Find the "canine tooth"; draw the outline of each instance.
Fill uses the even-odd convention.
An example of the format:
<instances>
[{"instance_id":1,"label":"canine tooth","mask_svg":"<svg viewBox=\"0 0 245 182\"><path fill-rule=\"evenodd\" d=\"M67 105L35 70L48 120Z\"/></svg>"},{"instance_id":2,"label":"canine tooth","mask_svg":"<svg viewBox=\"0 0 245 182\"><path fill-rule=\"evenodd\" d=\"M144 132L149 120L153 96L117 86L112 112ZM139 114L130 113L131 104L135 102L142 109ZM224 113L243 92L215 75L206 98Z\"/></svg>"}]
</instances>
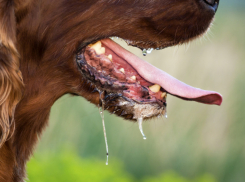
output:
<instances>
[{"instance_id":1,"label":"canine tooth","mask_svg":"<svg viewBox=\"0 0 245 182\"><path fill-rule=\"evenodd\" d=\"M121 71L122 73L126 73L125 72L124 68L120 68L119 71Z\"/></svg>"},{"instance_id":2,"label":"canine tooth","mask_svg":"<svg viewBox=\"0 0 245 182\"><path fill-rule=\"evenodd\" d=\"M100 46L102 46L102 45L101 41L96 42L95 44L91 44L90 47L95 50L96 54L101 55L99 54L104 54L105 52L105 48Z\"/></svg>"},{"instance_id":3,"label":"canine tooth","mask_svg":"<svg viewBox=\"0 0 245 182\"><path fill-rule=\"evenodd\" d=\"M129 77L132 79L136 81L136 76L131 76L133 77Z\"/></svg>"},{"instance_id":4,"label":"canine tooth","mask_svg":"<svg viewBox=\"0 0 245 182\"><path fill-rule=\"evenodd\" d=\"M159 86L161 85L156 84L149 87L149 88L152 92L156 93L159 92L161 87Z\"/></svg>"},{"instance_id":5,"label":"canine tooth","mask_svg":"<svg viewBox=\"0 0 245 182\"><path fill-rule=\"evenodd\" d=\"M99 49L94 49L97 55L105 54L105 49L106 48L102 47Z\"/></svg>"},{"instance_id":6,"label":"canine tooth","mask_svg":"<svg viewBox=\"0 0 245 182\"><path fill-rule=\"evenodd\" d=\"M162 98L166 97L167 93L165 92L164 91L161 95L161 99Z\"/></svg>"},{"instance_id":7,"label":"canine tooth","mask_svg":"<svg viewBox=\"0 0 245 182\"><path fill-rule=\"evenodd\" d=\"M103 47L101 47L100 52L100 54L105 54L105 48Z\"/></svg>"},{"instance_id":8,"label":"canine tooth","mask_svg":"<svg viewBox=\"0 0 245 182\"><path fill-rule=\"evenodd\" d=\"M108 57L112 62L112 55L110 54L109 53Z\"/></svg>"},{"instance_id":9,"label":"canine tooth","mask_svg":"<svg viewBox=\"0 0 245 182\"><path fill-rule=\"evenodd\" d=\"M101 41L97 41L96 43L88 45L92 48L95 49L98 49L96 48L100 49L102 44Z\"/></svg>"}]
</instances>

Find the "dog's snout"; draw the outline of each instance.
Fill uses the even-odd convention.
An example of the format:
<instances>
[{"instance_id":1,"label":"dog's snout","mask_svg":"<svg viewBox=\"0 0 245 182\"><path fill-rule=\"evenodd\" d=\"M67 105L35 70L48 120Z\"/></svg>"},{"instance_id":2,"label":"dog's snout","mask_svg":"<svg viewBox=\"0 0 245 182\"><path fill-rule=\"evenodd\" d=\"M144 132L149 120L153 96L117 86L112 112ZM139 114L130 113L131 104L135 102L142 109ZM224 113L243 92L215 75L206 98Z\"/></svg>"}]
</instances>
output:
<instances>
[{"instance_id":1,"label":"dog's snout","mask_svg":"<svg viewBox=\"0 0 245 182\"><path fill-rule=\"evenodd\" d=\"M218 6L219 2L219 0L203 0L203 1L214 9L214 11L217 11Z\"/></svg>"},{"instance_id":2,"label":"dog's snout","mask_svg":"<svg viewBox=\"0 0 245 182\"><path fill-rule=\"evenodd\" d=\"M205 0L208 4L213 5L215 2L215 0Z\"/></svg>"}]
</instances>

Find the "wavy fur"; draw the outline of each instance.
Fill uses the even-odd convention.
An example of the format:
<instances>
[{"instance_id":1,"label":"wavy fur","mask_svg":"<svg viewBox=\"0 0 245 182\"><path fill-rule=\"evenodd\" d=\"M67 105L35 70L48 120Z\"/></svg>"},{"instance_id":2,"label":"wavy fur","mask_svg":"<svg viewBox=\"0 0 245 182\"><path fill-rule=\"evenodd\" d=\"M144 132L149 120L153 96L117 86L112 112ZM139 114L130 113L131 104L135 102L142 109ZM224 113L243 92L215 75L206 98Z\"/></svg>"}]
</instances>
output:
<instances>
[{"instance_id":1,"label":"wavy fur","mask_svg":"<svg viewBox=\"0 0 245 182\"><path fill-rule=\"evenodd\" d=\"M14 114L16 106L21 99L22 91L23 84L20 70L19 69L19 58L17 50L15 45L16 43L16 26L14 10L14 5L13 1L6 0L2 0L0 3L0 147L8 138L14 125Z\"/></svg>"}]
</instances>

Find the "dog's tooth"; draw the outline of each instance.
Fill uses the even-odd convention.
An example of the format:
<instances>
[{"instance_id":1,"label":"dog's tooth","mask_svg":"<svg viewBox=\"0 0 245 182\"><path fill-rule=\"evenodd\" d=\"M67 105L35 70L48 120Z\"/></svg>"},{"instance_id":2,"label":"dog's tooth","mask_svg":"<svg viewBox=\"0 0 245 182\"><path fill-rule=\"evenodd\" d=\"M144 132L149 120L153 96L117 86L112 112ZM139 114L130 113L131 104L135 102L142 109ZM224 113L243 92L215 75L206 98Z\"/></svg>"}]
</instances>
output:
<instances>
[{"instance_id":1,"label":"dog's tooth","mask_svg":"<svg viewBox=\"0 0 245 182\"><path fill-rule=\"evenodd\" d=\"M105 54L105 47L101 47L99 54L100 53L101 54Z\"/></svg>"},{"instance_id":2,"label":"dog's tooth","mask_svg":"<svg viewBox=\"0 0 245 182\"><path fill-rule=\"evenodd\" d=\"M159 86L161 85L156 84L149 87L149 88L152 92L156 93L159 92L161 87Z\"/></svg>"},{"instance_id":3,"label":"dog's tooth","mask_svg":"<svg viewBox=\"0 0 245 182\"><path fill-rule=\"evenodd\" d=\"M121 71L122 73L126 73L125 72L124 68L120 68L119 71Z\"/></svg>"},{"instance_id":4,"label":"dog's tooth","mask_svg":"<svg viewBox=\"0 0 245 182\"><path fill-rule=\"evenodd\" d=\"M99 49L94 49L97 55L105 54L105 49L106 48L102 47Z\"/></svg>"},{"instance_id":5,"label":"dog's tooth","mask_svg":"<svg viewBox=\"0 0 245 182\"><path fill-rule=\"evenodd\" d=\"M100 49L102 45L101 41L97 41L96 43L88 45L92 48L95 49Z\"/></svg>"},{"instance_id":6,"label":"dog's tooth","mask_svg":"<svg viewBox=\"0 0 245 182\"><path fill-rule=\"evenodd\" d=\"M164 91L161 95L161 99L162 98L166 97L167 93L165 92Z\"/></svg>"},{"instance_id":7,"label":"dog's tooth","mask_svg":"<svg viewBox=\"0 0 245 182\"><path fill-rule=\"evenodd\" d=\"M136 76L133 76L129 78L133 79L132 80L136 81Z\"/></svg>"},{"instance_id":8,"label":"dog's tooth","mask_svg":"<svg viewBox=\"0 0 245 182\"><path fill-rule=\"evenodd\" d=\"M101 41L96 42L95 44L91 44L90 47L95 50L96 54L100 55L101 54L105 54L105 49L106 48L102 47L102 45Z\"/></svg>"},{"instance_id":9,"label":"dog's tooth","mask_svg":"<svg viewBox=\"0 0 245 182\"><path fill-rule=\"evenodd\" d=\"M112 62L112 55L110 54L109 53L108 57Z\"/></svg>"}]
</instances>

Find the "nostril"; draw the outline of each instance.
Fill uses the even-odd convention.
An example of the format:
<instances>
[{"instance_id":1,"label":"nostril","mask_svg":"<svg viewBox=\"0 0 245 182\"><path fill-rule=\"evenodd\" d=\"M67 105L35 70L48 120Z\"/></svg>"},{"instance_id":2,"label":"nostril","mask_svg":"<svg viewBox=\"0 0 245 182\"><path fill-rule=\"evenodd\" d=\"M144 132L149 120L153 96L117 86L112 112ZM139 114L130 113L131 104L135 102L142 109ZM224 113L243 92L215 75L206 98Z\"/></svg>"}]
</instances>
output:
<instances>
[{"instance_id":1,"label":"nostril","mask_svg":"<svg viewBox=\"0 0 245 182\"><path fill-rule=\"evenodd\" d=\"M215 4L215 0L204 0L207 2L205 3L209 3L208 4L213 6Z\"/></svg>"},{"instance_id":2,"label":"nostril","mask_svg":"<svg viewBox=\"0 0 245 182\"><path fill-rule=\"evenodd\" d=\"M219 0L204 0L205 2L206 3L214 8L215 12L217 10L219 2Z\"/></svg>"}]
</instances>

